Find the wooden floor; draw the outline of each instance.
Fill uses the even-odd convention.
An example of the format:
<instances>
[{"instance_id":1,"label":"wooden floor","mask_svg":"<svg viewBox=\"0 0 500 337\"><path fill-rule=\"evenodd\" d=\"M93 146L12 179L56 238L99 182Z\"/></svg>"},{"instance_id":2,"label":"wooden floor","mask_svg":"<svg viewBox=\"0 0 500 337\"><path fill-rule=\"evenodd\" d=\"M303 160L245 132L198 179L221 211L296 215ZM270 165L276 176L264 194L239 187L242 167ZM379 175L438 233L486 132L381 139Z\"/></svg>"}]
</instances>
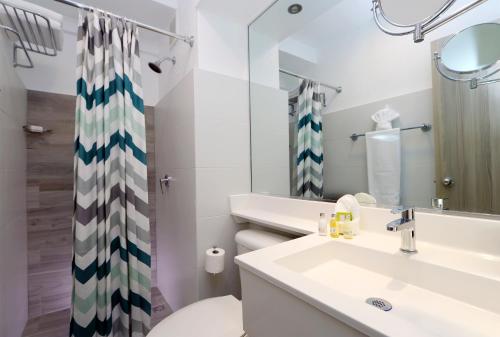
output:
<instances>
[{"instance_id":1,"label":"wooden floor","mask_svg":"<svg viewBox=\"0 0 500 337\"><path fill-rule=\"evenodd\" d=\"M24 330L23 337L68 337L70 310L68 309L43 315L29 320ZM152 288L152 327L173 312L163 297L158 288Z\"/></svg>"}]
</instances>

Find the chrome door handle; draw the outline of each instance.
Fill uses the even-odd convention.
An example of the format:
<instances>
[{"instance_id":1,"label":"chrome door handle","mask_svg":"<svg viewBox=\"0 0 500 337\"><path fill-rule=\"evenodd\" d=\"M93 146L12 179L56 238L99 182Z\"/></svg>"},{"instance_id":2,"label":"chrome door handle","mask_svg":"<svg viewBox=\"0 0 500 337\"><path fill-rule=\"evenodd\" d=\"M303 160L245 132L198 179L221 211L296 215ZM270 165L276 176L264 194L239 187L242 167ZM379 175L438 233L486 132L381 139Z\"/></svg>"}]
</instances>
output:
<instances>
[{"instance_id":1,"label":"chrome door handle","mask_svg":"<svg viewBox=\"0 0 500 337\"><path fill-rule=\"evenodd\" d=\"M453 185L455 183L453 178L451 177L446 177L444 178L443 178L442 182L443 186L447 187L451 187L451 185Z\"/></svg>"},{"instance_id":2,"label":"chrome door handle","mask_svg":"<svg viewBox=\"0 0 500 337\"><path fill-rule=\"evenodd\" d=\"M164 188L163 188L165 185L165 189L169 187L171 181L172 182L176 180L172 177L168 175L163 176L165 177L159 179L160 186L162 194L164 194Z\"/></svg>"}]
</instances>

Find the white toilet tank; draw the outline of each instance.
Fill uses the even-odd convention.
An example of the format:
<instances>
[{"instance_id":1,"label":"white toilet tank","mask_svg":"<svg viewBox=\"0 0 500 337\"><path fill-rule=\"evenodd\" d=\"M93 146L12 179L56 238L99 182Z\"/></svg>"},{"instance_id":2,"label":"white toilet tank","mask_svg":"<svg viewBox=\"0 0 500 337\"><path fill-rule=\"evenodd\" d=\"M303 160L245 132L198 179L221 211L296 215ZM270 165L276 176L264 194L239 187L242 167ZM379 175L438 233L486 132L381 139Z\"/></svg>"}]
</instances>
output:
<instances>
[{"instance_id":1,"label":"white toilet tank","mask_svg":"<svg viewBox=\"0 0 500 337\"><path fill-rule=\"evenodd\" d=\"M252 229L248 229L239 231L235 236L235 240L237 245L237 254L239 255L256 250L267 247L275 245L283 242L291 240L291 238L286 236L275 233L269 232L262 230Z\"/></svg>"}]
</instances>

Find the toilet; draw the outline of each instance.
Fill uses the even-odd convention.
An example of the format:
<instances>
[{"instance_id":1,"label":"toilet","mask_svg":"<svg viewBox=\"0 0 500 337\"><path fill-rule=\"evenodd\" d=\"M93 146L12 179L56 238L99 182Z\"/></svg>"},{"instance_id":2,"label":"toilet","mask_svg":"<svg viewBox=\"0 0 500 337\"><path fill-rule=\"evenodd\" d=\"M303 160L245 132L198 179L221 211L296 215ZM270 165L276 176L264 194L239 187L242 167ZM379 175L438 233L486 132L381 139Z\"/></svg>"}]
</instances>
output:
<instances>
[{"instance_id":1,"label":"toilet","mask_svg":"<svg viewBox=\"0 0 500 337\"><path fill-rule=\"evenodd\" d=\"M199 301L185 307L177 311L163 320L151 330L147 337L241 337L246 335L243 330L242 311L242 307L241 302L231 295L227 296L211 298ZM278 234L255 229L246 229L238 232L235 236L238 255L246 253L281 243L290 240L291 238Z\"/></svg>"}]
</instances>

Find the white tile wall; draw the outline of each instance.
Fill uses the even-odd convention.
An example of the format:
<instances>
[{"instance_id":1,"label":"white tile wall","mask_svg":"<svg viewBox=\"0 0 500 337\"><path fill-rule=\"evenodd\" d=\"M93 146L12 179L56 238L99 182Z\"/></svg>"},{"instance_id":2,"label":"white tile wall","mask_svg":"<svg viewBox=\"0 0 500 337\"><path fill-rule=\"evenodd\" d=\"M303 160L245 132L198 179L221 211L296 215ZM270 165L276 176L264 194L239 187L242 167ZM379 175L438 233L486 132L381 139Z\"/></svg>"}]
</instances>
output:
<instances>
[{"instance_id":1,"label":"white tile wall","mask_svg":"<svg viewBox=\"0 0 500 337\"><path fill-rule=\"evenodd\" d=\"M250 146L249 135L248 86L246 81L202 70L196 70L195 74L196 86L196 106L195 119L196 141L196 168L209 168L246 167L250 166L249 150Z\"/></svg>"},{"instance_id":2,"label":"white tile wall","mask_svg":"<svg viewBox=\"0 0 500 337\"><path fill-rule=\"evenodd\" d=\"M25 137L22 127L26 122L26 112L27 100L26 91L14 71L11 58L11 46L2 35L0 41L0 200L0 336L20 337L27 319L27 232L26 209L26 148Z\"/></svg>"},{"instance_id":3,"label":"white tile wall","mask_svg":"<svg viewBox=\"0 0 500 337\"><path fill-rule=\"evenodd\" d=\"M198 217L211 217L230 214L228 198L229 195L242 193L246 191L250 191L250 168L241 166L243 167L213 168L196 168L197 214Z\"/></svg>"},{"instance_id":4,"label":"white tile wall","mask_svg":"<svg viewBox=\"0 0 500 337\"><path fill-rule=\"evenodd\" d=\"M197 243L200 298L231 294L239 296L238 270L233 260L236 253L235 234L239 228L230 216L228 195L250 192L250 147L248 101L248 85L246 81L202 70L195 70L196 83L195 135L196 141L196 203L197 225ZM214 244L226 250L226 269L221 275L211 276L204 271L204 252Z\"/></svg>"},{"instance_id":5,"label":"white tile wall","mask_svg":"<svg viewBox=\"0 0 500 337\"><path fill-rule=\"evenodd\" d=\"M156 190L157 228L157 254L158 286L172 309L176 310L197 300L198 296L197 281L196 229L194 147L194 85L193 74L191 71L155 108L155 117L156 135L155 140L156 162L156 181L166 174L176 178L163 195L158 185Z\"/></svg>"},{"instance_id":6,"label":"white tile wall","mask_svg":"<svg viewBox=\"0 0 500 337\"><path fill-rule=\"evenodd\" d=\"M176 178L163 196L157 188L157 224L158 286L174 310L203 298L229 294L240 296L238 270L233 260L236 253L235 234L239 228L230 215L229 195L250 192L250 148L248 102L248 85L246 81L194 68L155 108L157 180L166 173ZM204 271L205 251L215 245L226 250L226 270L221 274L213 277Z\"/></svg>"},{"instance_id":7,"label":"white tile wall","mask_svg":"<svg viewBox=\"0 0 500 337\"><path fill-rule=\"evenodd\" d=\"M290 196L289 151L288 102L288 92L281 90L257 84L252 84L251 89L252 104L251 109L252 113L251 126L252 150L252 191L286 196Z\"/></svg>"},{"instance_id":8,"label":"white tile wall","mask_svg":"<svg viewBox=\"0 0 500 337\"><path fill-rule=\"evenodd\" d=\"M200 272L199 279L199 290L200 298L205 298L232 294L239 298L241 294L238 269L234 262L234 258L237 254L234 236L241 227L235 224L233 218L229 215L221 215L223 216L198 218L197 222L198 240L200 246L198 250L198 264ZM213 275L209 274L204 271L205 251L213 245L223 248L226 252L225 259L225 270L222 274Z\"/></svg>"}]
</instances>

